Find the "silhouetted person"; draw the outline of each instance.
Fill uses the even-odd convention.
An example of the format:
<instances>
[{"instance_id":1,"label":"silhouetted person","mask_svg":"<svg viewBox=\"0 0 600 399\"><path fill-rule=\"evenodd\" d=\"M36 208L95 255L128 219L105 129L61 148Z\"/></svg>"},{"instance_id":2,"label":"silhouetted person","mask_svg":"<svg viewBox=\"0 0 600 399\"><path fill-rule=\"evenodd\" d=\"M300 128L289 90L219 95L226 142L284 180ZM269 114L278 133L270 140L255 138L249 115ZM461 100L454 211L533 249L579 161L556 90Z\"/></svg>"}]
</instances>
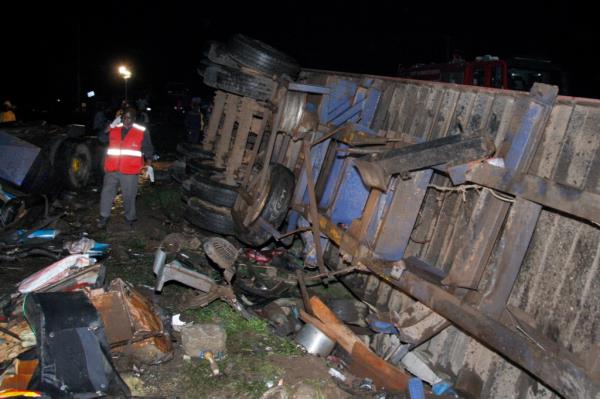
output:
<instances>
[{"instance_id":1,"label":"silhouetted person","mask_svg":"<svg viewBox=\"0 0 600 399\"><path fill-rule=\"evenodd\" d=\"M3 103L2 107L2 111L0 113L0 123L8 122L12 122L16 121L16 116L14 112L13 111L13 107L10 101L9 102L8 100Z\"/></svg>"},{"instance_id":2,"label":"silhouetted person","mask_svg":"<svg viewBox=\"0 0 600 399\"><path fill-rule=\"evenodd\" d=\"M184 122L186 129L188 142L195 144L199 143L203 137L204 120L201 108L201 100L198 98L194 98L191 103L191 107L186 116Z\"/></svg>"}]
</instances>

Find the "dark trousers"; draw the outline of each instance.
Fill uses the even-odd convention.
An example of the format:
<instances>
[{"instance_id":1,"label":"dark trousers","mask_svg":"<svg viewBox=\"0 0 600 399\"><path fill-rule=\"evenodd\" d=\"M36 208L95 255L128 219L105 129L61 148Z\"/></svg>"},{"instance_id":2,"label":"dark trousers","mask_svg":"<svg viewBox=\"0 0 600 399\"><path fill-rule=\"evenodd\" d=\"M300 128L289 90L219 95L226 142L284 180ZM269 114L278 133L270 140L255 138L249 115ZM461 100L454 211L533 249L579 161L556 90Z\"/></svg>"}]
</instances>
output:
<instances>
[{"instance_id":1,"label":"dark trousers","mask_svg":"<svg viewBox=\"0 0 600 399\"><path fill-rule=\"evenodd\" d=\"M135 204L138 186L138 174L125 174L118 172L111 172L109 173L105 173L101 195L100 208L100 215L105 218L110 217L113 202L117 194L118 188L120 187L122 195L125 214L125 219L129 221L134 221L136 218L136 213Z\"/></svg>"}]
</instances>

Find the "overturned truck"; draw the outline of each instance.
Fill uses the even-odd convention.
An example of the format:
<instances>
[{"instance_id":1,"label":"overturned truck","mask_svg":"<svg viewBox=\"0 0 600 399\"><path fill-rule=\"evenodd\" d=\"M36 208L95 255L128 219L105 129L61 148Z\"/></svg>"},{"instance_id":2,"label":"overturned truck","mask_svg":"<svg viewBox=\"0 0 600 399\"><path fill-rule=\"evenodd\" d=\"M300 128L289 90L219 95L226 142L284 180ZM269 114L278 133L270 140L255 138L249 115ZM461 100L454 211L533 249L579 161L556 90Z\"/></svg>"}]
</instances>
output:
<instances>
[{"instance_id":1,"label":"overturned truck","mask_svg":"<svg viewBox=\"0 0 600 399\"><path fill-rule=\"evenodd\" d=\"M285 242L291 233L303 235L306 267L319 268L324 276L347 269L340 279L359 297L372 305L398 328L400 341L422 357L434 369L452 378L456 388L468 397L600 398L599 340L600 286L598 277L600 253L600 101L558 96L558 88L537 83L528 93L431 82L303 69L298 77L274 77L275 86L268 99L252 99L240 93L218 91L192 182L183 183L191 222L222 234L231 234L251 245L260 246L271 238ZM395 344L384 339L371 349L390 351Z\"/></svg>"}]
</instances>

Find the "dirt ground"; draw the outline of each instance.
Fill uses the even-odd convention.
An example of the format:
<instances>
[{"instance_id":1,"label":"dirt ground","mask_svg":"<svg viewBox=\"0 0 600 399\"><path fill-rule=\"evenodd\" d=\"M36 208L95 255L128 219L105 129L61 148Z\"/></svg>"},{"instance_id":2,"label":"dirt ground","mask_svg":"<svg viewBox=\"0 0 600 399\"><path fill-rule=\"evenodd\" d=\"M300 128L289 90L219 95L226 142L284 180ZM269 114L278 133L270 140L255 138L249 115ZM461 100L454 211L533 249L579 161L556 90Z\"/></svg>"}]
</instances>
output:
<instances>
[{"instance_id":1,"label":"dirt ground","mask_svg":"<svg viewBox=\"0 0 600 399\"><path fill-rule=\"evenodd\" d=\"M154 301L171 313L181 313L184 321L202 322L211 321L223 324L227 333L227 355L218 363L224 375L214 378L206 361L195 359L185 360L181 345L176 341L173 359L163 364L149 366L116 359L116 363L122 376L131 388L134 396L153 398L262 398L332 398L345 398L351 396L338 387L328 374L328 365L325 359L306 354L290 339L276 336L265 321L259 319L245 320L224 302L217 301L203 309L182 311L180 298L189 288L176 284L168 284L160 295L153 294L155 279L152 270L153 254L166 234L183 231L201 237L206 234L191 227L182 218L179 185L168 178L166 171L167 163L158 163L156 167L157 182L151 185L147 181L141 185L137 202L138 222L132 232L124 223L122 206L118 197L106 231L96 228L100 190L98 185L65 204L65 215L52 226L60 229L62 239L77 238L85 235L100 242L111 243L111 254L101 261L107 266L107 281L119 277L131 283L150 295ZM12 292L15 283L52 262L47 258L27 258L15 263L0 266L0 293ZM330 284L323 294L337 295L338 285Z\"/></svg>"}]
</instances>

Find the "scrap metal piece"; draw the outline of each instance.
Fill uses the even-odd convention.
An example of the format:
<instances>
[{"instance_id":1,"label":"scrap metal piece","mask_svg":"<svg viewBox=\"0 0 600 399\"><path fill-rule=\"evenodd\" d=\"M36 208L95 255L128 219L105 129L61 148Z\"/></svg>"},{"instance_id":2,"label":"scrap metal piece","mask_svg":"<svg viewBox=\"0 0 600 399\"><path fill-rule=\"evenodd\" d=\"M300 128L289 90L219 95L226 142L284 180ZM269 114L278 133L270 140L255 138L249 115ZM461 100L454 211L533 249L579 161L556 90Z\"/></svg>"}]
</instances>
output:
<instances>
[{"instance_id":1,"label":"scrap metal piece","mask_svg":"<svg viewBox=\"0 0 600 399\"><path fill-rule=\"evenodd\" d=\"M65 279L74 273L74 270L86 268L94 264L94 260L87 255L70 255L31 275L21 282L18 287L18 291L22 293L27 293L36 291Z\"/></svg>"},{"instance_id":2,"label":"scrap metal piece","mask_svg":"<svg viewBox=\"0 0 600 399\"><path fill-rule=\"evenodd\" d=\"M169 281L177 281L191 287L204 292L210 292L216 284L211 278L201 273L196 272L184 267L179 261L174 260L168 264L164 264L155 271L157 275L157 279L155 287L155 290L159 292L163 289L165 283Z\"/></svg>"},{"instance_id":3,"label":"scrap metal piece","mask_svg":"<svg viewBox=\"0 0 600 399\"><path fill-rule=\"evenodd\" d=\"M120 279L115 279L111 283L107 291L101 290L91 291L90 298L102 319L107 340L114 353L130 353L135 359L148 364L155 364L163 362L171 358L172 354L172 348L171 341L157 312L151 302L129 284Z\"/></svg>"},{"instance_id":4,"label":"scrap metal piece","mask_svg":"<svg viewBox=\"0 0 600 399\"><path fill-rule=\"evenodd\" d=\"M495 147L492 140L488 136L466 137L459 135L454 135L385 152L372 154L369 158L360 158L355 160L355 165L366 185L385 191L390 177L399 174L404 175L408 172L443 164L458 165L489 157L494 153Z\"/></svg>"},{"instance_id":5,"label":"scrap metal piece","mask_svg":"<svg viewBox=\"0 0 600 399\"><path fill-rule=\"evenodd\" d=\"M220 267L224 270L224 276L226 281L230 283L235 273L233 267L241 251L236 248L235 246L225 239L220 237L210 237L204 241L203 246L206 256L208 257Z\"/></svg>"}]
</instances>

